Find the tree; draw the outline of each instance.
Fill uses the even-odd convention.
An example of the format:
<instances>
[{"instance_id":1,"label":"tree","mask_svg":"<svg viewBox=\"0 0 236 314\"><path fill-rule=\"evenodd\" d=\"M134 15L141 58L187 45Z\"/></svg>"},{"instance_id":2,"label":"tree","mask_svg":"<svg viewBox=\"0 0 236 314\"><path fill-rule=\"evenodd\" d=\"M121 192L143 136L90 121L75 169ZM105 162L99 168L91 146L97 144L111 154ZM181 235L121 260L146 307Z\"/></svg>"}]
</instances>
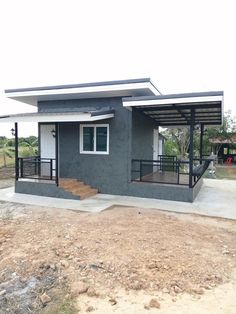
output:
<instances>
[{"instance_id":1,"label":"tree","mask_svg":"<svg viewBox=\"0 0 236 314\"><path fill-rule=\"evenodd\" d=\"M9 140L7 138L3 138L1 139L0 148L0 155L2 156L3 160L3 166L6 167L7 165L7 158L8 158L12 159L14 155L14 149L10 146L9 145Z\"/></svg>"},{"instance_id":2,"label":"tree","mask_svg":"<svg viewBox=\"0 0 236 314\"><path fill-rule=\"evenodd\" d=\"M21 141L20 146L24 149L21 152L21 156L24 157L33 156L37 154L38 152L38 141L37 137L31 136L27 138L22 138Z\"/></svg>"},{"instance_id":3,"label":"tree","mask_svg":"<svg viewBox=\"0 0 236 314\"><path fill-rule=\"evenodd\" d=\"M183 127L179 128L169 128L162 132L167 139L165 142L165 150L166 154L172 155L176 155L180 158L185 158L188 156L189 140L189 127ZM210 138L229 139L232 134L232 132L236 132L236 121L234 116L233 118L231 111L227 111L224 115L223 124L219 126L210 127L205 130L203 140L203 154L210 154L212 145L210 142ZM199 136L199 131L194 131L194 143L193 147L195 156L199 156L200 143ZM216 147L217 153L220 148L221 144L219 144L217 148Z\"/></svg>"},{"instance_id":4,"label":"tree","mask_svg":"<svg viewBox=\"0 0 236 314\"><path fill-rule=\"evenodd\" d=\"M230 140L232 133L236 133L236 120L231 111L230 110L226 112L225 112L222 125L209 128L205 131L204 147L205 149L208 147L212 146L212 144L210 140L214 138L219 140L223 142L225 140ZM217 155L222 145L221 143L216 143L215 146L216 153Z\"/></svg>"},{"instance_id":5,"label":"tree","mask_svg":"<svg viewBox=\"0 0 236 314\"><path fill-rule=\"evenodd\" d=\"M188 154L189 140L189 128L187 127L183 127L179 128L172 128L166 129L163 133L162 131L163 135L168 139L165 143L165 150L166 154L172 155L176 155L181 159L186 158Z\"/></svg>"}]
</instances>

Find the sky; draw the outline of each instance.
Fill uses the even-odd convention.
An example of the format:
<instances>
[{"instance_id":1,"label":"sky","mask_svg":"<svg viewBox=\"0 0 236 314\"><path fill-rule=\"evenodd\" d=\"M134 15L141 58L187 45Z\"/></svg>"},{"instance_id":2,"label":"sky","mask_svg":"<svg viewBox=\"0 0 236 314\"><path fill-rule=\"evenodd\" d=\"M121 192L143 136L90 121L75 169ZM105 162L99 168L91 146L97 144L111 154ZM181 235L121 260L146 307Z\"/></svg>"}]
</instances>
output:
<instances>
[{"instance_id":1,"label":"sky","mask_svg":"<svg viewBox=\"0 0 236 314\"><path fill-rule=\"evenodd\" d=\"M0 115L15 113L35 111L35 107L7 99L4 94L4 89L15 88L78 83L150 77L152 81L163 94L224 90L224 104L225 110L231 109L236 116L234 91L236 86L236 56L235 33L236 27L235 8L235 1L227 0L222 1L212 0L185 1L181 0L98 0L4 0L0 0ZM35 124L19 124L19 136L25 136L35 134L37 129ZM10 136L11 125L5 124L0 124L0 135Z\"/></svg>"}]
</instances>

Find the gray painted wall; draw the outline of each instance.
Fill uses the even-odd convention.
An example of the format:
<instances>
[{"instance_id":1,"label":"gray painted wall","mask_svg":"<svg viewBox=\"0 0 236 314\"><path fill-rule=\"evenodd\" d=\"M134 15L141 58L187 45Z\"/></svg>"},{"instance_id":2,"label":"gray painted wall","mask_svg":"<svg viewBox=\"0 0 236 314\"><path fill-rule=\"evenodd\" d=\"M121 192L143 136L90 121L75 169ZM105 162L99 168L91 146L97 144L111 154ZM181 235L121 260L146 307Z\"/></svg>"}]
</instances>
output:
<instances>
[{"instance_id":1,"label":"gray painted wall","mask_svg":"<svg viewBox=\"0 0 236 314\"><path fill-rule=\"evenodd\" d=\"M157 129L157 126L153 120L143 114L134 109L132 112L132 159L143 159L152 160L153 158L153 131L156 126Z\"/></svg>"},{"instance_id":2,"label":"gray painted wall","mask_svg":"<svg viewBox=\"0 0 236 314\"><path fill-rule=\"evenodd\" d=\"M94 110L105 107L105 108L110 107L114 108L116 107L118 102L121 103L121 98L93 98L89 99L80 99L68 100L46 101L42 101L38 102L38 112L67 112L80 111L84 109L86 112L86 109L94 109ZM126 110L125 108L122 109Z\"/></svg>"},{"instance_id":3,"label":"gray painted wall","mask_svg":"<svg viewBox=\"0 0 236 314\"><path fill-rule=\"evenodd\" d=\"M131 154L133 159L153 160L153 139L154 127L158 128L154 121L145 115L141 113L134 109L132 112L132 147ZM143 175L147 174L152 173L153 169L152 164L147 164L143 166L142 173ZM132 162L132 170L139 170L139 162ZM131 174L132 180L139 178L139 172L132 172Z\"/></svg>"},{"instance_id":4,"label":"gray painted wall","mask_svg":"<svg viewBox=\"0 0 236 314\"><path fill-rule=\"evenodd\" d=\"M153 159L153 130L156 126L153 120L135 110L130 111L123 107L122 98L104 98L102 99L88 99L38 102L38 111L43 112L83 111L94 109L106 108L110 107L115 109L115 118L94 122L96 124L108 123L110 136L109 147L109 155L80 154L80 124L76 122L74 123L59 123L59 151L60 177L77 178L94 187L98 188L100 193L126 195L192 202L200 188L201 182L192 190L187 187L147 183L131 182L131 159ZM48 190L51 196L62 197L63 194L53 187L47 188L48 184L37 189L37 183L33 185L28 185L24 182L18 182L16 188L18 192L50 196ZM70 195L65 195L65 197L70 197Z\"/></svg>"},{"instance_id":5,"label":"gray painted wall","mask_svg":"<svg viewBox=\"0 0 236 314\"><path fill-rule=\"evenodd\" d=\"M89 124L100 124L109 123L109 155L91 154L84 154L80 153L80 123L59 123L59 151L60 177L65 178L76 178L90 185L99 189L99 192L111 194L127 194L127 185L130 178L131 126L131 112L123 107L121 98L106 98L104 99L94 99L51 102L41 102L39 105L39 111L56 111L57 107L62 111L69 110L77 110L94 108L94 109L111 107L115 109L115 118L98 121L93 123L89 122Z\"/></svg>"},{"instance_id":6,"label":"gray painted wall","mask_svg":"<svg viewBox=\"0 0 236 314\"><path fill-rule=\"evenodd\" d=\"M29 194L42 196L51 197L62 198L67 199L71 199L80 200L79 196L73 195L72 193L68 192L63 189L59 187L54 183L36 182L24 181L18 180L20 181L16 181L15 188L15 192L18 193Z\"/></svg>"}]
</instances>

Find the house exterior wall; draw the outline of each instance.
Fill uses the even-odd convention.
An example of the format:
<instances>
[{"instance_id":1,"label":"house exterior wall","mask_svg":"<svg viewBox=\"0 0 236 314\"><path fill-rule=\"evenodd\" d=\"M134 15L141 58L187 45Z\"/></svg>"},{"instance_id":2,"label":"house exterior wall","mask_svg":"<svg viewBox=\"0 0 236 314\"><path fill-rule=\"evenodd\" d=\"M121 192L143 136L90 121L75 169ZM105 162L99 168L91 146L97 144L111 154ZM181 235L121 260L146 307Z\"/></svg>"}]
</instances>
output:
<instances>
[{"instance_id":1,"label":"house exterior wall","mask_svg":"<svg viewBox=\"0 0 236 314\"><path fill-rule=\"evenodd\" d=\"M157 129L157 125L154 122L153 120L141 113L133 109L132 114L132 159L141 159L152 160L153 158L153 131L156 126Z\"/></svg>"},{"instance_id":2,"label":"house exterior wall","mask_svg":"<svg viewBox=\"0 0 236 314\"><path fill-rule=\"evenodd\" d=\"M98 121L93 124L109 124L109 154L107 155L80 153L80 123L76 122L72 123L59 123L59 176L62 178L75 178L82 181L96 188L102 193L107 194L126 195L180 201L192 202L196 196L202 184L201 179L193 189L189 189L188 186L182 186L152 183L136 182L131 182L131 159L142 159L153 160L153 130L156 126L154 121L135 110L131 111L123 107L122 98L105 98L103 99L95 99L56 101L39 102L38 111L43 112L52 112L79 111L93 108L95 109L112 107L115 111L115 117L111 119ZM56 197L69 198L75 198L72 194L64 191L55 185L51 184L18 181L16 184L16 192ZM152 171L152 165L148 170Z\"/></svg>"},{"instance_id":3,"label":"house exterior wall","mask_svg":"<svg viewBox=\"0 0 236 314\"><path fill-rule=\"evenodd\" d=\"M131 112L123 107L121 98L107 98L103 99L94 99L45 102L39 103L39 111L50 112L60 108L56 111L75 111L84 108L94 109L111 107L115 109L115 118L106 120L96 121L93 123L89 122L89 124L109 124L109 155L80 153L80 127L80 123L59 123L59 163L60 167L59 172L60 177L65 178L76 178L94 187L98 188L99 192L111 194L125 194L127 191L127 185L130 178L130 173L131 131ZM87 124L84 121L82 124Z\"/></svg>"}]
</instances>

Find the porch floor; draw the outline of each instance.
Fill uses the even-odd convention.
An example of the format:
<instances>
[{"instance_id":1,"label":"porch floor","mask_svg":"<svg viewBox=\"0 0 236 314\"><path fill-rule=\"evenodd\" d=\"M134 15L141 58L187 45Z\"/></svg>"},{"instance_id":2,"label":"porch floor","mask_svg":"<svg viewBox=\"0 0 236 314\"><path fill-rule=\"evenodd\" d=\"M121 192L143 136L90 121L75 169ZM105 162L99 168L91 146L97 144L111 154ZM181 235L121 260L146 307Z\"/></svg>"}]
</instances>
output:
<instances>
[{"instance_id":1,"label":"porch floor","mask_svg":"<svg viewBox=\"0 0 236 314\"><path fill-rule=\"evenodd\" d=\"M158 171L142 176L142 180L146 182L151 182L171 184L175 184L188 185L189 183L189 178L188 174L180 174L179 177L179 184L178 181L178 175L176 172L162 171Z\"/></svg>"}]
</instances>

